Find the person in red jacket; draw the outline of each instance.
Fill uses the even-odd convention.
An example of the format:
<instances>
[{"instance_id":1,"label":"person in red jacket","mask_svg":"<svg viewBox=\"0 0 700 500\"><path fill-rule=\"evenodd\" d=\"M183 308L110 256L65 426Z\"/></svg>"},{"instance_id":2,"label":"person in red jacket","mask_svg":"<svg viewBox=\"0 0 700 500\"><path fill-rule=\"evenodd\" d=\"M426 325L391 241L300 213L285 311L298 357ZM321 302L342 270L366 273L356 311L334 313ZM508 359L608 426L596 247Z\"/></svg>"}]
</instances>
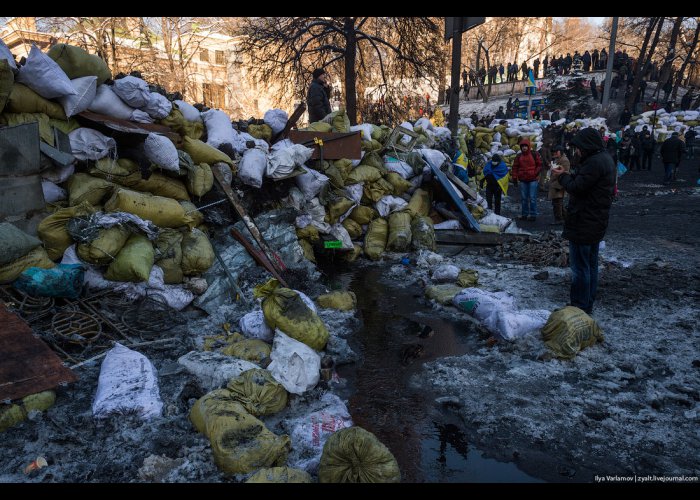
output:
<instances>
[{"instance_id":1,"label":"person in red jacket","mask_svg":"<svg viewBox=\"0 0 700 500\"><path fill-rule=\"evenodd\" d=\"M529 139L524 138L519 142L521 151L516 157L513 163L511 175L516 186L519 182L520 187L521 207L521 213L520 220L526 220L535 221L537 214L538 177L542 167L542 161L540 156L534 151L532 151Z\"/></svg>"}]
</instances>

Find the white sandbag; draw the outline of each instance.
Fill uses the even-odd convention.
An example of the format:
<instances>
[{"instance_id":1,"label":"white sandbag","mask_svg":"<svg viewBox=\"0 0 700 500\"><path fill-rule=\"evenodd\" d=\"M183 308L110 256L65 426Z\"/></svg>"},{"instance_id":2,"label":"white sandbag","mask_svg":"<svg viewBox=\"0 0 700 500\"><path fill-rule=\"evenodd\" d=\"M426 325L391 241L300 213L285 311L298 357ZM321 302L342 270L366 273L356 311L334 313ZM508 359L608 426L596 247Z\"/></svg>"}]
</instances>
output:
<instances>
[{"instance_id":1,"label":"white sandbag","mask_svg":"<svg viewBox=\"0 0 700 500\"><path fill-rule=\"evenodd\" d=\"M147 158L152 162L156 164L163 169L172 171L179 172L179 158L177 150L171 140L163 136L153 133L149 133L144 144L144 151Z\"/></svg>"},{"instance_id":2,"label":"white sandbag","mask_svg":"<svg viewBox=\"0 0 700 500\"><path fill-rule=\"evenodd\" d=\"M451 138L451 132L449 128L443 127L435 127L434 130L435 136L442 139L447 139Z\"/></svg>"},{"instance_id":3,"label":"white sandbag","mask_svg":"<svg viewBox=\"0 0 700 500\"><path fill-rule=\"evenodd\" d=\"M449 264L442 264L434 269L432 273L431 278L434 282L440 283L451 282L456 282L460 272L460 268L456 266Z\"/></svg>"},{"instance_id":4,"label":"white sandbag","mask_svg":"<svg viewBox=\"0 0 700 500\"><path fill-rule=\"evenodd\" d=\"M68 118L84 111L89 107L96 95L96 86L97 76L84 76L86 77L75 78L70 81L75 91L74 95L65 96L58 98L59 103L61 104Z\"/></svg>"},{"instance_id":5,"label":"white sandbag","mask_svg":"<svg viewBox=\"0 0 700 500\"><path fill-rule=\"evenodd\" d=\"M55 203L56 201L65 200L67 199L67 191L50 181L42 180L42 189L44 197L46 203Z\"/></svg>"},{"instance_id":6,"label":"white sandbag","mask_svg":"<svg viewBox=\"0 0 700 500\"><path fill-rule=\"evenodd\" d=\"M295 181L301 192L304 196L306 200L310 200L318 194L329 181L328 177L312 168L306 168L307 172L296 177Z\"/></svg>"},{"instance_id":7,"label":"white sandbag","mask_svg":"<svg viewBox=\"0 0 700 500\"><path fill-rule=\"evenodd\" d=\"M41 172L41 176L43 180L49 181L58 184L65 182L69 178L74 174L75 170L75 164L71 164L66 166L55 166Z\"/></svg>"},{"instance_id":8,"label":"white sandbag","mask_svg":"<svg viewBox=\"0 0 700 500\"><path fill-rule=\"evenodd\" d=\"M334 433L344 428L352 427L353 422L345 403L336 395L330 392L325 392L314 406L322 404L321 408L296 418L285 420L283 424L286 433L290 436L292 448L288 462L290 467L303 470L316 475L325 443L328 437Z\"/></svg>"},{"instance_id":9,"label":"white sandbag","mask_svg":"<svg viewBox=\"0 0 700 500\"><path fill-rule=\"evenodd\" d=\"M346 228L339 223L332 225L330 233L335 239L341 241L342 245L341 249L346 250L351 250L354 248L352 240Z\"/></svg>"},{"instance_id":10,"label":"white sandbag","mask_svg":"<svg viewBox=\"0 0 700 500\"><path fill-rule=\"evenodd\" d=\"M108 352L102 363L97 390L92 407L92 411L95 418L104 418L114 414L137 415L144 419L161 416L163 404L159 394L157 373L152 363L143 355L118 343Z\"/></svg>"},{"instance_id":11,"label":"white sandbag","mask_svg":"<svg viewBox=\"0 0 700 500\"><path fill-rule=\"evenodd\" d=\"M315 387L320 379L320 356L315 350L303 343L291 338L276 328L272 350L270 356L272 361L267 368L275 379L284 386L288 392L299 395Z\"/></svg>"},{"instance_id":12,"label":"white sandbag","mask_svg":"<svg viewBox=\"0 0 700 500\"><path fill-rule=\"evenodd\" d=\"M294 290L300 297L306 306L310 309L315 313L317 313L317 307L314 301L310 299L307 295L299 290Z\"/></svg>"},{"instance_id":13,"label":"white sandbag","mask_svg":"<svg viewBox=\"0 0 700 500\"><path fill-rule=\"evenodd\" d=\"M426 161L439 168L445 161L448 157L442 151L431 149L423 148L425 149L419 149Z\"/></svg>"},{"instance_id":14,"label":"white sandbag","mask_svg":"<svg viewBox=\"0 0 700 500\"><path fill-rule=\"evenodd\" d=\"M521 311L497 310L483 321L484 326L493 334L505 340L512 340L523 336L534 331L539 331L545 324L550 314L549 310L530 310L526 309Z\"/></svg>"},{"instance_id":15,"label":"white sandbag","mask_svg":"<svg viewBox=\"0 0 700 500\"><path fill-rule=\"evenodd\" d=\"M561 118L552 123L555 123L553 124L559 126L563 125L566 121L566 119L565 118Z\"/></svg>"},{"instance_id":16,"label":"white sandbag","mask_svg":"<svg viewBox=\"0 0 700 500\"><path fill-rule=\"evenodd\" d=\"M362 140L371 141L372 139L371 135L372 131L372 124L360 124L358 125L352 125L350 128L350 132L354 132L361 131Z\"/></svg>"},{"instance_id":17,"label":"white sandbag","mask_svg":"<svg viewBox=\"0 0 700 500\"><path fill-rule=\"evenodd\" d=\"M353 200L356 204L360 204L363 194L364 182L357 183L344 187L344 190L348 197Z\"/></svg>"},{"instance_id":18,"label":"white sandbag","mask_svg":"<svg viewBox=\"0 0 700 500\"><path fill-rule=\"evenodd\" d=\"M146 112L154 119L159 120L168 116L172 110L172 104L166 97L159 93L155 92L150 92L148 101L142 110Z\"/></svg>"},{"instance_id":19,"label":"white sandbag","mask_svg":"<svg viewBox=\"0 0 700 500\"><path fill-rule=\"evenodd\" d=\"M83 127L74 130L68 134L71 146L72 154L78 159L83 160L98 160L108 156L111 152L116 151L116 143L114 139L106 136L97 130Z\"/></svg>"},{"instance_id":20,"label":"white sandbag","mask_svg":"<svg viewBox=\"0 0 700 500\"><path fill-rule=\"evenodd\" d=\"M460 309L470 314L480 321L484 320L497 311L512 311L515 307L515 298L505 292L491 292L473 287L464 289L453 297L453 304Z\"/></svg>"},{"instance_id":21,"label":"white sandbag","mask_svg":"<svg viewBox=\"0 0 700 500\"><path fill-rule=\"evenodd\" d=\"M263 151L257 148L253 148L246 151L243 155L243 157L239 164L237 174L243 183L259 189L262 185L264 172L267 166L268 160L267 154Z\"/></svg>"},{"instance_id":22,"label":"white sandbag","mask_svg":"<svg viewBox=\"0 0 700 500\"><path fill-rule=\"evenodd\" d=\"M295 144L289 139L284 139L277 142L273 145L272 145L270 150L274 152L275 151L282 150L293 146Z\"/></svg>"},{"instance_id":23,"label":"white sandbag","mask_svg":"<svg viewBox=\"0 0 700 500\"><path fill-rule=\"evenodd\" d=\"M296 186L292 186L289 190L288 196L281 200L283 203L292 207L298 211L301 212L306 203L307 199L300 189ZM309 218L307 225L311 222L311 219Z\"/></svg>"},{"instance_id":24,"label":"white sandbag","mask_svg":"<svg viewBox=\"0 0 700 500\"><path fill-rule=\"evenodd\" d=\"M437 230L446 230L450 229L452 230L461 229L461 226L458 220L447 220L434 225L434 229Z\"/></svg>"},{"instance_id":25,"label":"white sandbag","mask_svg":"<svg viewBox=\"0 0 700 500\"><path fill-rule=\"evenodd\" d=\"M272 342L274 338L274 330L265 322L263 310L259 309L248 313L239 319L239 326L243 335L249 338L258 339L267 342Z\"/></svg>"},{"instance_id":26,"label":"white sandbag","mask_svg":"<svg viewBox=\"0 0 700 500\"><path fill-rule=\"evenodd\" d=\"M507 148L502 152L502 156L508 156L516 154L516 151L511 148Z\"/></svg>"},{"instance_id":27,"label":"white sandbag","mask_svg":"<svg viewBox=\"0 0 700 500\"><path fill-rule=\"evenodd\" d=\"M265 123L272 129L273 136L277 134L282 131L285 127L288 120L288 116L287 112L281 109L270 109L265 112L263 119Z\"/></svg>"},{"instance_id":28,"label":"white sandbag","mask_svg":"<svg viewBox=\"0 0 700 500\"><path fill-rule=\"evenodd\" d=\"M512 219L491 212L489 213L481 219L479 221L480 224L489 225L495 225L499 227L499 232L504 232L508 226L512 223Z\"/></svg>"},{"instance_id":29,"label":"white sandbag","mask_svg":"<svg viewBox=\"0 0 700 500\"><path fill-rule=\"evenodd\" d=\"M434 130L434 126L430 121L429 119L425 117L421 117L415 122L414 127L421 127L423 130L428 131L428 130L432 131Z\"/></svg>"},{"instance_id":30,"label":"white sandbag","mask_svg":"<svg viewBox=\"0 0 700 500\"><path fill-rule=\"evenodd\" d=\"M216 109L210 109L200 115L205 124L207 135L207 144L217 148L223 144L228 144L237 149L236 146L239 141L227 114L220 110Z\"/></svg>"},{"instance_id":31,"label":"white sandbag","mask_svg":"<svg viewBox=\"0 0 700 500\"><path fill-rule=\"evenodd\" d=\"M113 90L111 86L106 84L100 84L96 90L96 95L88 107L88 110L111 117L126 120L130 120L134 109L123 102Z\"/></svg>"},{"instance_id":32,"label":"white sandbag","mask_svg":"<svg viewBox=\"0 0 700 500\"><path fill-rule=\"evenodd\" d=\"M12 53L7 45L0 38L0 59L7 60L10 68L16 71L17 70L17 66Z\"/></svg>"},{"instance_id":33,"label":"white sandbag","mask_svg":"<svg viewBox=\"0 0 700 500\"><path fill-rule=\"evenodd\" d=\"M495 132L493 136L493 141L496 142L500 143L502 138L502 136L501 132Z\"/></svg>"},{"instance_id":34,"label":"white sandbag","mask_svg":"<svg viewBox=\"0 0 700 500\"><path fill-rule=\"evenodd\" d=\"M182 100L176 100L172 102L174 102L182 113L184 118L189 121L194 122L201 122L202 120L200 115L200 111L192 105Z\"/></svg>"},{"instance_id":35,"label":"white sandbag","mask_svg":"<svg viewBox=\"0 0 700 500\"><path fill-rule=\"evenodd\" d=\"M138 109L134 109L131 113L129 120L139 123L153 123L154 121L153 117L146 112Z\"/></svg>"},{"instance_id":36,"label":"white sandbag","mask_svg":"<svg viewBox=\"0 0 700 500\"><path fill-rule=\"evenodd\" d=\"M147 83L142 79L132 76L127 76L120 79L114 80L113 90L125 103L134 108L142 108L147 105L150 98L150 91Z\"/></svg>"},{"instance_id":37,"label":"white sandbag","mask_svg":"<svg viewBox=\"0 0 700 500\"><path fill-rule=\"evenodd\" d=\"M296 167L300 167L310 159L313 154L313 149L300 144L296 144L291 147L275 151L269 155L267 164L266 175L272 178L279 178L284 177L292 173Z\"/></svg>"},{"instance_id":38,"label":"white sandbag","mask_svg":"<svg viewBox=\"0 0 700 500\"><path fill-rule=\"evenodd\" d=\"M379 199L375 204L375 207L381 217L387 217L391 213L395 211L404 209L408 206L408 202L401 198L391 195L386 195Z\"/></svg>"},{"instance_id":39,"label":"white sandbag","mask_svg":"<svg viewBox=\"0 0 700 500\"><path fill-rule=\"evenodd\" d=\"M185 288L181 285L168 285L164 284L162 290L152 289L148 289L145 294L150 298L154 298L163 302L171 308L175 310L180 311L189 305L194 300L195 296L192 291ZM159 267L154 265L153 267Z\"/></svg>"},{"instance_id":40,"label":"white sandbag","mask_svg":"<svg viewBox=\"0 0 700 500\"><path fill-rule=\"evenodd\" d=\"M37 46L33 44L24 65L19 68L19 73L15 79L16 82L24 84L43 97L47 99L51 99L69 95L75 95L76 92L67 75L55 61L41 51Z\"/></svg>"},{"instance_id":41,"label":"white sandbag","mask_svg":"<svg viewBox=\"0 0 700 500\"><path fill-rule=\"evenodd\" d=\"M199 384L204 391L210 391L221 387L225 385L233 378L237 377L247 370L260 368L259 366L249 361L228 356L218 352L206 351L192 351L178 359L178 363L186 368L188 372L197 377Z\"/></svg>"},{"instance_id":42,"label":"white sandbag","mask_svg":"<svg viewBox=\"0 0 700 500\"><path fill-rule=\"evenodd\" d=\"M395 172L399 174L403 179L408 179L414 176L413 168L406 162L387 155L384 158L384 164L385 168L391 172Z\"/></svg>"},{"instance_id":43,"label":"white sandbag","mask_svg":"<svg viewBox=\"0 0 700 500\"><path fill-rule=\"evenodd\" d=\"M267 153L271 152L270 151L270 147L268 143L264 139L256 138L251 135L247 132L239 132L234 129L234 133L236 137L236 143L234 146L240 154L249 149L245 142L252 141L255 143L254 147L262 150Z\"/></svg>"}]
</instances>

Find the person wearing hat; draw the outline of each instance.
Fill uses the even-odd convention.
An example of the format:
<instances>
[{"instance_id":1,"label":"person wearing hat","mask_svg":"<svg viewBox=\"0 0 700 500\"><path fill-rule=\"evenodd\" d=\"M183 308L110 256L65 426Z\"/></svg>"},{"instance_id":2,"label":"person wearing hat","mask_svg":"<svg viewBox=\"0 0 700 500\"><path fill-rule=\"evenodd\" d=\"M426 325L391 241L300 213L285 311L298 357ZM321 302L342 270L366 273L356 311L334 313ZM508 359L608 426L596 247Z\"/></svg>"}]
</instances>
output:
<instances>
[{"instance_id":1,"label":"person wearing hat","mask_svg":"<svg viewBox=\"0 0 700 500\"><path fill-rule=\"evenodd\" d=\"M562 225L564 220L563 211L563 202L565 191L558 181L554 179L552 179L549 185L549 197L552 201L554 220L553 225ZM564 153L565 152L564 147L560 145L556 145L551 150L552 159L551 163L552 169L558 166L563 168L563 171L568 173L570 170L570 164L568 159Z\"/></svg>"},{"instance_id":2,"label":"person wearing hat","mask_svg":"<svg viewBox=\"0 0 700 500\"><path fill-rule=\"evenodd\" d=\"M598 255L599 245L607 229L615 184L616 166L607 152L601 136L594 128L588 127L579 131L571 141L571 145L580 152L581 159L575 174L565 172L562 166L553 167L551 175L552 181L556 180L569 195L569 201L562 236L569 241L569 257L572 279L570 290L570 305L577 307L591 315L598 284Z\"/></svg>"},{"instance_id":3,"label":"person wearing hat","mask_svg":"<svg viewBox=\"0 0 700 500\"><path fill-rule=\"evenodd\" d=\"M508 167L498 154L494 154L489 162L484 166L483 173L484 177L480 180L481 188L486 182L486 197L488 208L493 210L498 215L500 215L501 209L501 196L504 191L502 186L505 185L507 190L507 178L504 182L503 180L508 174Z\"/></svg>"},{"instance_id":4,"label":"person wearing hat","mask_svg":"<svg viewBox=\"0 0 700 500\"><path fill-rule=\"evenodd\" d=\"M665 170L664 177L664 185L676 179L676 173L681 160L685 151L685 145L679 136L679 132L673 132L670 138L666 139L662 144L660 151Z\"/></svg>"},{"instance_id":5,"label":"person wearing hat","mask_svg":"<svg viewBox=\"0 0 700 500\"><path fill-rule=\"evenodd\" d=\"M318 68L313 71L313 80L310 85L307 96L307 106L310 123L322 120L327 115L332 112L329 99L330 91L328 80L329 76L324 69Z\"/></svg>"}]
</instances>

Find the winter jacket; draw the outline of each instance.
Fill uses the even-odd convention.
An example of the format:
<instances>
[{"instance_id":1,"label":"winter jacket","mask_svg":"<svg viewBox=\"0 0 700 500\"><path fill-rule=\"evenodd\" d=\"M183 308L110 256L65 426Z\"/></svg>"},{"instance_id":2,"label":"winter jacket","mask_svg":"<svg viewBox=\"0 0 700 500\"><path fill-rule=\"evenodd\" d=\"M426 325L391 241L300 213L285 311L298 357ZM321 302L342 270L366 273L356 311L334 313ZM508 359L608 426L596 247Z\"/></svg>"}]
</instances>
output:
<instances>
[{"instance_id":1,"label":"winter jacket","mask_svg":"<svg viewBox=\"0 0 700 500\"><path fill-rule=\"evenodd\" d=\"M642 134L641 139L641 145L642 149L648 153L649 153L653 152L655 144L654 140L649 132L645 133L647 134Z\"/></svg>"},{"instance_id":2,"label":"winter jacket","mask_svg":"<svg viewBox=\"0 0 700 500\"><path fill-rule=\"evenodd\" d=\"M679 164L685 151L685 145L681 139L677 136L673 136L663 141L660 151L664 164Z\"/></svg>"},{"instance_id":3,"label":"winter jacket","mask_svg":"<svg viewBox=\"0 0 700 500\"><path fill-rule=\"evenodd\" d=\"M526 182L536 181L542 168L542 161L539 154L533 151L530 145L530 141L527 139L522 139L519 144L520 145L526 144L530 148L527 153L519 153L514 160L512 168L512 178L519 181Z\"/></svg>"},{"instance_id":4,"label":"winter jacket","mask_svg":"<svg viewBox=\"0 0 700 500\"><path fill-rule=\"evenodd\" d=\"M557 180L551 180L549 187L549 199L563 198L564 196L565 190ZM568 173L570 170L570 163L568 159L565 154L562 154L560 158L554 159L553 157L552 162L564 169L564 172Z\"/></svg>"},{"instance_id":5,"label":"winter jacket","mask_svg":"<svg viewBox=\"0 0 700 500\"><path fill-rule=\"evenodd\" d=\"M322 120L327 115L331 112L331 108L327 89L319 80L314 79L309 88L307 96L307 105L309 118L309 122L314 122Z\"/></svg>"},{"instance_id":6,"label":"winter jacket","mask_svg":"<svg viewBox=\"0 0 700 500\"><path fill-rule=\"evenodd\" d=\"M608 224L610 208L612 204L615 182L616 166L608 153L598 132L592 128L587 128L580 131L571 142L582 151L582 161L577 167L577 174L561 174L558 179L561 186L570 194L566 217L562 236L573 243L585 245L596 244L602 240L605 234Z\"/></svg>"}]
</instances>

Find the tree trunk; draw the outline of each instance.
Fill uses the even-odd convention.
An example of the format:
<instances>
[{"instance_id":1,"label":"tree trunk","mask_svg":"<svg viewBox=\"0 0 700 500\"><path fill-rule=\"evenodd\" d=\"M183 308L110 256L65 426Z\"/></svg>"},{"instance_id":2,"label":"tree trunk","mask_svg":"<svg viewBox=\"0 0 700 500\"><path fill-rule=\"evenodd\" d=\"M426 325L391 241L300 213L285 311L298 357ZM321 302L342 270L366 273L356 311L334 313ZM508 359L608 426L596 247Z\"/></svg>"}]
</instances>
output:
<instances>
[{"instance_id":1,"label":"tree trunk","mask_svg":"<svg viewBox=\"0 0 700 500\"><path fill-rule=\"evenodd\" d=\"M344 21L344 31L346 40L345 55L345 88L346 112L352 125L357 125L357 102L356 91L355 70L357 43L354 19L347 17Z\"/></svg>"},{"instance_id":2,"label":"tree trunk","mask_svg":"<svg viewBox=\"0 0 700 500\"><path fill-rule=\"evenodd\" d=\"M644 40L639 54L637 68L635 72L632 88L632 91L625 104L631 110L639 92L639 86L642 78L643 70L651 56L645 57L648 45L651 39L652 34L657 22L663 23L663 18L651 17L646 31ZM653 53L653 46L649 53Z\"/></svg>"},{"instance_id":3,"label":"tree trunk","mask_svg":"<svg viewBox=\"0 0 700 500\"><path fill-rule=\"evenodd\" d=\"M675 47L682 22L684 18L679 16L676 19L673 26L671 36L668 47L667 55L661 70L659 81L657 85L656 96L658 97L662 88L667 82L671 76L672 70L672 65L675 58Z\"/></svg>"},{"instance_id":4,"label":"tree trunk","mask_svg":"<svg viewBox=\"0 0 700 500\"><path fill-rule=\"evenodd\" d=\"M684 73L689 62L691 61L693 53L697 45L698 39L700 35L700 20L698 20L694 34L693 39L689 47L687 56L686 57L678 72L677 78L672 93L672 99L675 101L679 87L682 82Z\"/></svg>"}]
</instances>

